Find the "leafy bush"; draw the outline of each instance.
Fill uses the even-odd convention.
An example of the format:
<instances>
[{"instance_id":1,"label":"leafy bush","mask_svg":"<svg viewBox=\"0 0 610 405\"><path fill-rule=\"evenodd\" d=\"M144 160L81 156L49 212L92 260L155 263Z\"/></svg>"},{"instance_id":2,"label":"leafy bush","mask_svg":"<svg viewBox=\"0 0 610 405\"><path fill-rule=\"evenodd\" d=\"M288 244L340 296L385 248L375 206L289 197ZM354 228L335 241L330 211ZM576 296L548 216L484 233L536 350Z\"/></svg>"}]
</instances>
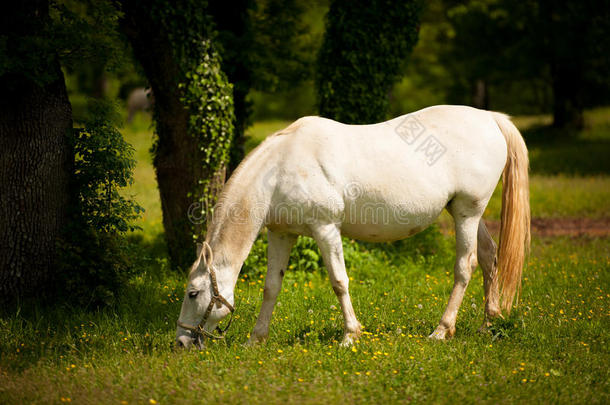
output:
<instances>
[{"instance_id":1,"label":"leafy bush","mask_svg":"<svg viewBox=\"0 0 610 405\"><path fill-rule=\"evenodd\" d=\"M322 269L323 265L323 260L320 252L315 242L312 238L300 236L291 251L289 263L290 269L295 269L313 272ZM266 271L267 261L267 236L266 233L257 238L242 268L242 273L247 274L258 274Z\"/></svg>"},{"instance_id":2,"label":"leafy bush","mask_svg":"<svg viewBox=\"0 0 610 405\"><path fill-rule=\"evenodd\" d=\"M359 267L369 260L381 260L385 263L398 266L408 263L418 262L423 258L428 258L440 254L447 255L451 254L449 241L441 233L437 225L433 225L425 230L407 239L389 243L374 243L351 240L343 237L343 248L345 264L347 269ZM299 270L308 272L325 271L322 256L316 243L312 238L300 236L291 252L289 264L291 270ZM259 274L266 271L267 259L267 237L265 233L256 240L242 269L243 274Z\"/></svg>"},{"instance_id":3,"label":"leafy bush","mask_svg":"<svg viewBox=\"0 0 610 405\"><path fill-rule=\"evenodd\" d=\"M64 237L58 244L59 260L57 265L59 286L65 293L65 299L83 306L99 306L113 303L121 285L125 283L134 268L130 245L124 235L128 231L134 229L133 220L137 218L143 210L137 203L121 195L119 190L132 182L132 171L135 166L132 147L124 141L117 129L119 118L113 105L99 102L90 106L90 118L84 122L84 127L75 129L71 138L74 154L72 184L72 215Z\"/></svg>"},{"instance_id":4,"label":"leafy bush","mask_svg":"<svg viewBox=\"0 0 610 405\"><path fill-rule=\"evenodd\" d=\"M133 156L134 148L125 141L117 128L121 120L112 104L99 102L90 105L90 118L84 122L84 128L75 129L73 139L74 163L73 185L77 200L78 214L82 220L84 225L106 233L121 233L135 229L131 222L141 214L142 208L135 202L124 197L119 193L120 189L132 183L132 172L136 162Z\"/></svg>"},{"instance_id":5,"label":"leafy bush","mask_svg":"<svg viewBox=\"0 0 610 405\"><path fill-rule=\"evenodd\" d=\"M376 251L380 254L383 254L388 262L395 265L399 265L408 262L416 262L422 258L426 258L441 254L450 254L450 244L448 239L442 235L436 224L411 237L401 240L389 243L378 244L361 242L362 247L368 250Z\"/></svg>"}]
</instances>

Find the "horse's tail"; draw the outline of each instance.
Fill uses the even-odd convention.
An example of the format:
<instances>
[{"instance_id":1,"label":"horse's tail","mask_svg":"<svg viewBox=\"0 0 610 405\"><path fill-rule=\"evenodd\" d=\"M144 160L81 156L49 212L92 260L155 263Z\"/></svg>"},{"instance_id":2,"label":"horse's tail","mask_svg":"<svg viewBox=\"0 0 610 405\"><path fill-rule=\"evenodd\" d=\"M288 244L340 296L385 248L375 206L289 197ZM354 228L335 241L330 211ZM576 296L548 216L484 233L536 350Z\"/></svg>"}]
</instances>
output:
<instances>
[{"instance_id":1,"label":"horse's tail","mask_svg":"<svg viewBox=\"0 0 610 405\"><path fill-rule=\"evenodd\" d=\"M502 308L509 314L516 296L518 302L522 273L525 257L529 251L530 239L530 208L529 204L528 151L520 132L506 115L493 112L493 117L506 140L508 155L502 178L503 185L499 249L498 254L498 261L500 288L502 300Z\"/></svg>"}]
</instances>

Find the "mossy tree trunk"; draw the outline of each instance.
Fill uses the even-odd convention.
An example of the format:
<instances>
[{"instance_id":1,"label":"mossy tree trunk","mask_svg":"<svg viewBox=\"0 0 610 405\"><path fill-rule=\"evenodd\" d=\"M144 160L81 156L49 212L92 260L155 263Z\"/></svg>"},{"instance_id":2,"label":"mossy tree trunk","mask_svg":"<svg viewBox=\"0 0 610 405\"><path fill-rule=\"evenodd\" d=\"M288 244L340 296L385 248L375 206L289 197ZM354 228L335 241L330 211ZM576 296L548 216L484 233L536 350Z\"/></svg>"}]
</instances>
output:
<instances>
[{"instance_id":1,"label":"mossy tree trunk","mask_svg":"<svg viewBox=\"0 0 610 405\"><path fill-rule=\"evenodd\" d=\"M326 20L326 29L322 46L318 55L316 70L316 86L319 115L350 124L367 124L386 120L389 102L388 97L391 87L397 80L406 60L417 40L422 1L416 0L397 2L390 0L332 0Z\"/></svg>"},{"instance_id":2,"label":"mossy tree trunk","mask_svg":"<svg viewBox=\"0 0 610 405\"><path fill-rule=\"evenodd\" d=\"M205 37L205 11L199 3L186 1L170 2L157 1L152 5L144 5L136 0L125 0L121 2L124 13L121 27L132 47L136 58L142 67L154 94L154 117L156 124L157 142L154 148L154 164L160 193L166 242L171 262L174 267L186 268L191 265L195 257L195 237L201 238L205 230L205 222L202 218L202 199L214 202L225 180L225 166L213 167L206 163L206 148L215 146L203 145L198 133L193 132L192 120L194 115L209 115L212 122L215 118L213 108L207 106L204 99L198 104L188 106L183 97L186 87L179 87L196 76L189 69L207 59L213 65L215 60L199 48ZM182 61L179 52L176 47L182 48ZM194 20L193 27L188 21L190 17ZM177 17L186 21L175 21ZM212 153L223 153L213 149ZM200 186L205 182L209 187ZM182 28L189 34L184 35ZM161 16L164 11L169 14ZM189 63L186 67L185 57Z\"/></svg>"}]
</instances>

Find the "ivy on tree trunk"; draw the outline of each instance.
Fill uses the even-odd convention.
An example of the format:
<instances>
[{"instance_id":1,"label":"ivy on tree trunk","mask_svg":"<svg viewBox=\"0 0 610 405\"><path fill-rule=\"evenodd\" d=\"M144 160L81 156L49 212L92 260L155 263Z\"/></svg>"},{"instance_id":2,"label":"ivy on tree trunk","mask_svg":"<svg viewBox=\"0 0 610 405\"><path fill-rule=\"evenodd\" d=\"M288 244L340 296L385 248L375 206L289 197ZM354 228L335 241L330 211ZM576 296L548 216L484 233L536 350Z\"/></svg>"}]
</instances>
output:
<instances>
[{"instance_id":1,"label":"ivy on tree trunk","mask_svg":"<svg viewBox=\"0 0 610 405\"><path fill-rule=\"evenodd\" d=\"M385 120L388 108L388 94L392 86L399 77L406 58L417 41L419 20L422 4L420 0L396 2L389 0L332 0L326 19L326 29L323 43L318 56L316 74L316 86L319 115L346 123L357 124L367 124Z\"/></svg>"},{"instance_id":2,"label":"ivy on tree trunk","mask_svg":"<svg viewBox=\"0 0 610 405\"><path fill-rule=\"evenodd\" d=\"M195 241L203 236L207 217L224 182L234 124L232 89L220 67L220 60L210 41L211 31L205 4L187 0L178 1L156 0L144 5L135 0L125 0L121 2L124 13L121 26L133 48L135 56L142 67L155 96L154 115L158 139L154 147L154 164L160 193L165 233L170 259L174 267L186 268L193 263L195 252Z\"/></svg>"}]
</instances>

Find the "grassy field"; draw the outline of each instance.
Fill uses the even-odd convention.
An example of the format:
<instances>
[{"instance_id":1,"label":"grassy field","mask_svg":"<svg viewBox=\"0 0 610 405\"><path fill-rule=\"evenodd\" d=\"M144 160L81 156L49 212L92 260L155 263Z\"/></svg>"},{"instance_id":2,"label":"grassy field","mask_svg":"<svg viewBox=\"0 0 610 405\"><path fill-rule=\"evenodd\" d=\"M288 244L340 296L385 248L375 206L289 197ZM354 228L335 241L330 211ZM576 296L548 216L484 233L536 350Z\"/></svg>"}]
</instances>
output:
<instances>
[{"instance_id":1,"label":"grassy field","mask_svg":"<svg viewBox=\"0 0 610 405\"><path fill-rule=\"evenodd\" d=\"M459 314L456 337L444 343L425 339L438 323L452 286L453 239L444 236L423 254L403 254L387 244L378 247L346 241L346 258L354 307L367 332L353 348L340 348L342 318L336 299L324 272L307 272L293 264L287 274L271 326L268 344L252 348L243 347L261 305L265 260L260 260L237 282L237 317L225 341L209 343L205 350L185 352L171 349L186 276L170 271L161 257L133 278L116 305L96 312L75 308L23 308L20 312L0 315L0 403L166 403L213 402L253 403L456 402L510 403L520 401L539 403L608 403L610 399L609 347L610 307L610 246L608 238L576 237L534 238L519 305L507 319L496 321L492 335L477 334L483 315L482 274L478 270L473 277ZM610 110L593 110L587 117L591 126L576 140L562 139L545 144L536 129L547 117L518 117L516 121L528 136L532 159L532 213L537 218L587 217L596 219L609 217L610 182L607 159L610 142ZM133 187L129 190L148 211L139 222L143 229L133 239L158 242L162 229L158 196L148 152L152 139L148 122L140 117L125 133L135 147L138 160ZM286 122L270 122L255 125L250 131L249 148ZM498 217L499 201L495 195L486 214L492 219ZM583 149L590 159L579 155Z\"/></svg>"}]
</instances>

